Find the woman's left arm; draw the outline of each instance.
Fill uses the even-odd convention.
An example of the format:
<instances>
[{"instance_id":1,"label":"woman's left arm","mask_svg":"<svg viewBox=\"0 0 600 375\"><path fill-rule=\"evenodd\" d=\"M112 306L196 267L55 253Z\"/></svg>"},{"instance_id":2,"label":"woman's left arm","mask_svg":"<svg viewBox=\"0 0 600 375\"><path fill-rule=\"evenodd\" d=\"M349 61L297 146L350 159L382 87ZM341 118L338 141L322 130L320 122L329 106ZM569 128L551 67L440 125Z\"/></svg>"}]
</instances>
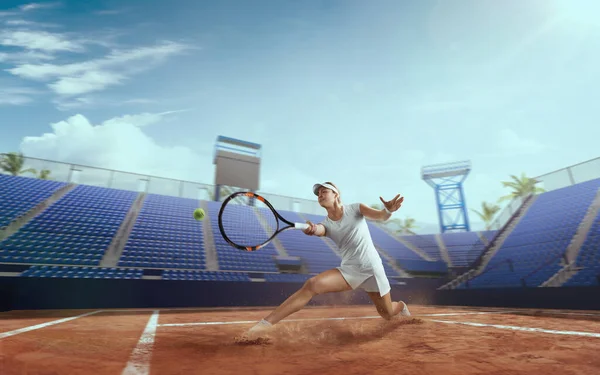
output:
<instances>
[{"instance_id":1,"label":"woman's left arm","mask_svg":"<svg viewBox=\"0 0 600 375\"><path fill-rule=\"evenodd\" d=\"M401 207L404 197L401 197L399 193L398 195L389 201L385 201L381 196L380 199L385 207L380 210L375 209L363 203L360 204L360 211L362 215L372 220L386 221L391 217L393 212L397 211Z\"/></svg>"}]
</instances>

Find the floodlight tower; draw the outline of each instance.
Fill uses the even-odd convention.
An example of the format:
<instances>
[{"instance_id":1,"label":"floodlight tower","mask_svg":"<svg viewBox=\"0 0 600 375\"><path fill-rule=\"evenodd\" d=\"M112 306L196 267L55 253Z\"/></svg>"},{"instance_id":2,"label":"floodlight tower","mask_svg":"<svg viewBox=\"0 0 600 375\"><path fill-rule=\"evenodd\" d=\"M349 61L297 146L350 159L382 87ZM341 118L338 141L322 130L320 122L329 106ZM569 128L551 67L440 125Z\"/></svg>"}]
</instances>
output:
<instances>
[{"instance_id":1,"label":"floodlight tower","mask_svg":"<svg viewBox=\"0 0 600 375\"><path fill-rule=\"evenodd\" d=\"M449 231L470 231L470 227L463 187L462 185L471 170L471 161L462 161L450 163L431 165L422 167L421 175L423 180L433 187L435 191L441 233Z\"/></svg>"},{"instance_id":2,"label":"floodlight tower","mask_svg":"<svg viewBox=\"0 0 600 375\"><path fill-rule=\"evenodd\" d=\"M214 201L220 201L221 187L227 187L240 189L247 189L251 191L257 191L259 187L261 156L262 145L241 140L223 136L218 136L216 141L213 162L216 166L215 173L215 186Z\"/></svg>"}]
</instances>

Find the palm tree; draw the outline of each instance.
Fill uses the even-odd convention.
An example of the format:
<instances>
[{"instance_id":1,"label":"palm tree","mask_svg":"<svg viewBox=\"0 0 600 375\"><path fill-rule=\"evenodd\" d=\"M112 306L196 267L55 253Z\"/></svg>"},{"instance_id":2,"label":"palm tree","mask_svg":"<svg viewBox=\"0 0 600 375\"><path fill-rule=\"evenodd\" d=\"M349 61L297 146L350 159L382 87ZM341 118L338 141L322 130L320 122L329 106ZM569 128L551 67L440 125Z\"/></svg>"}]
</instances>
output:
<instances>
[{"instance_id":1,"label":"palm tree","mask_svg":"<svg viewBox=\"0 0 600 375\"><path fill-rule=\"evenodd\" d=\"M50 178L51 171L47 169L44 169L39 172L38 178L45 180L49 180Z\"/></svg>"},{"instance_id":2,"label":"palm tree","mask_svg":"<svg viewBox=\"0 0 600 375\"><path fill-rule=\"evenodd\" d=\"M396 233L403 234L407 234L416 235L416 233L412 230L417 228L419 228L415 225L416 221L414 218L406 217L403 221L400 219L394 219L399 221L399 228Z\"/></svg>"},{"instance_id":3,"label":"palm tree","mask_svg":"<svg viewBox=\"0 0 600 375\"><path fill-rule=\"evenodd\" d=\"M514 189L511 193L498 199L498 202L502 202L506 200L511 200L519 197L523 198L531 194L535 194L540 193L545 191L543 188L534 186L539 182L532 178L527 177L523 172L520 178L514 175L511 175L512 181L503 181L502 184L504 187L508 187Z\"/></svg>"},{"instance_id":4,"label":"palm tree","mask_svg":"<svg viewBox=\"0 0 600 375\"><path fill-rule=\"evenodd\" d=\"M416 219L408 217L404 220L397 218L389 219L385 224L389 226L395 226L395 232L399 234L417 234L411 230L418 228L415 225ZM370 207L379 210L383 210L383 204L379 203L375 203L370 205Z\"/></svg>"},{"instance_id":5,"label":"palm tree","mask_svg":"<svg viewBox=\"0 0 600 375\"><path fill-rule=\"evenodd\" d=\"M20 175L24 173L28 173L37 174L36 170L32 168L26 169L22 169L25 163L25 159L22 153L11 152L2 156L3 158L0 162L0 167L3 171L8 173L14 176Z\"/></svg>"},{"instance_id":6,"label":"palm tree","mask_svg":"<svg viewBox=\"0 0 600 375\"><path fill-rule=\"evenodd\" d=\"M486 225L486 229L489 230L493 219L498 211L500 211L500 207L492 203L482 202L482 207L481 212L473 209L471 210L476 213Z\"/></svg>"}]
</instances>

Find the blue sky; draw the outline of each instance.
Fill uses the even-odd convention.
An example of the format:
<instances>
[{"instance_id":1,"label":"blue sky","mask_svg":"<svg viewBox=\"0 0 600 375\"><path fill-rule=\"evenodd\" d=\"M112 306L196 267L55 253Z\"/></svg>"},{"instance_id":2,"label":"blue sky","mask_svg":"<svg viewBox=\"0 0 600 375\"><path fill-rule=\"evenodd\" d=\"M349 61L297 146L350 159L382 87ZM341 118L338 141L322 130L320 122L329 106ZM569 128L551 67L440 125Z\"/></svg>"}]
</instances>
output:
<instances>
[{"instance_id":1,"label":"blue sky","mask_svg":"<svg viewBox=\"0 0 600 375\"><path fill-rule=\"evenodd\" d=\"M427 164L471 160L474 168L465 185L468 208L479 208L481 201L494 201L506 192L498 182L520 172L535 176L599 156L598 96L600 89L600 20L594 16L600 9L595 0L419 1L217 1L132 1L63 1L32 3L3 1L0 10L0 151L19 150L30 156L209 183L213 182L212 152L216 136L223 135L263 144L261 191L310 199L312 183L331 179L341 187L344 201L373 203L401 192L407 199L398 217L414 216L424 231L437 230L434 191L420 179L420 168Z\"/></svg>"}]
</instances>

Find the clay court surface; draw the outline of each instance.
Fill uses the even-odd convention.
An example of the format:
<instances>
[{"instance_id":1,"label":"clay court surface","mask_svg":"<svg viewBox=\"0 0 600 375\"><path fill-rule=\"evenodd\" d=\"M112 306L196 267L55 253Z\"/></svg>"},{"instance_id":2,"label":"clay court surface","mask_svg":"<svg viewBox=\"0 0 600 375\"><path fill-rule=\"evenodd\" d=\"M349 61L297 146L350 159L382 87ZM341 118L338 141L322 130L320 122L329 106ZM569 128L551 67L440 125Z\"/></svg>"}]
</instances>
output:
<instances>
[{"instance_id":1,"label":"clay court surface","mask_svg":"<svg viewBox=\"0 0 600 375\"><path fill-rule=\"evenodd\" d=\"M600 311L567 311L418 306L411 305L412 317L386 321L376 316L373 306L331 307L313 307L298 312L276 326L268 343L250 345L236 341L236 337L265 315L271 309L205 309L18 311L0 313L0 374L17 374L331 374L339 372L343 374L500 374L595 374L600 374Z\"/></svg>"}]
</instances>

